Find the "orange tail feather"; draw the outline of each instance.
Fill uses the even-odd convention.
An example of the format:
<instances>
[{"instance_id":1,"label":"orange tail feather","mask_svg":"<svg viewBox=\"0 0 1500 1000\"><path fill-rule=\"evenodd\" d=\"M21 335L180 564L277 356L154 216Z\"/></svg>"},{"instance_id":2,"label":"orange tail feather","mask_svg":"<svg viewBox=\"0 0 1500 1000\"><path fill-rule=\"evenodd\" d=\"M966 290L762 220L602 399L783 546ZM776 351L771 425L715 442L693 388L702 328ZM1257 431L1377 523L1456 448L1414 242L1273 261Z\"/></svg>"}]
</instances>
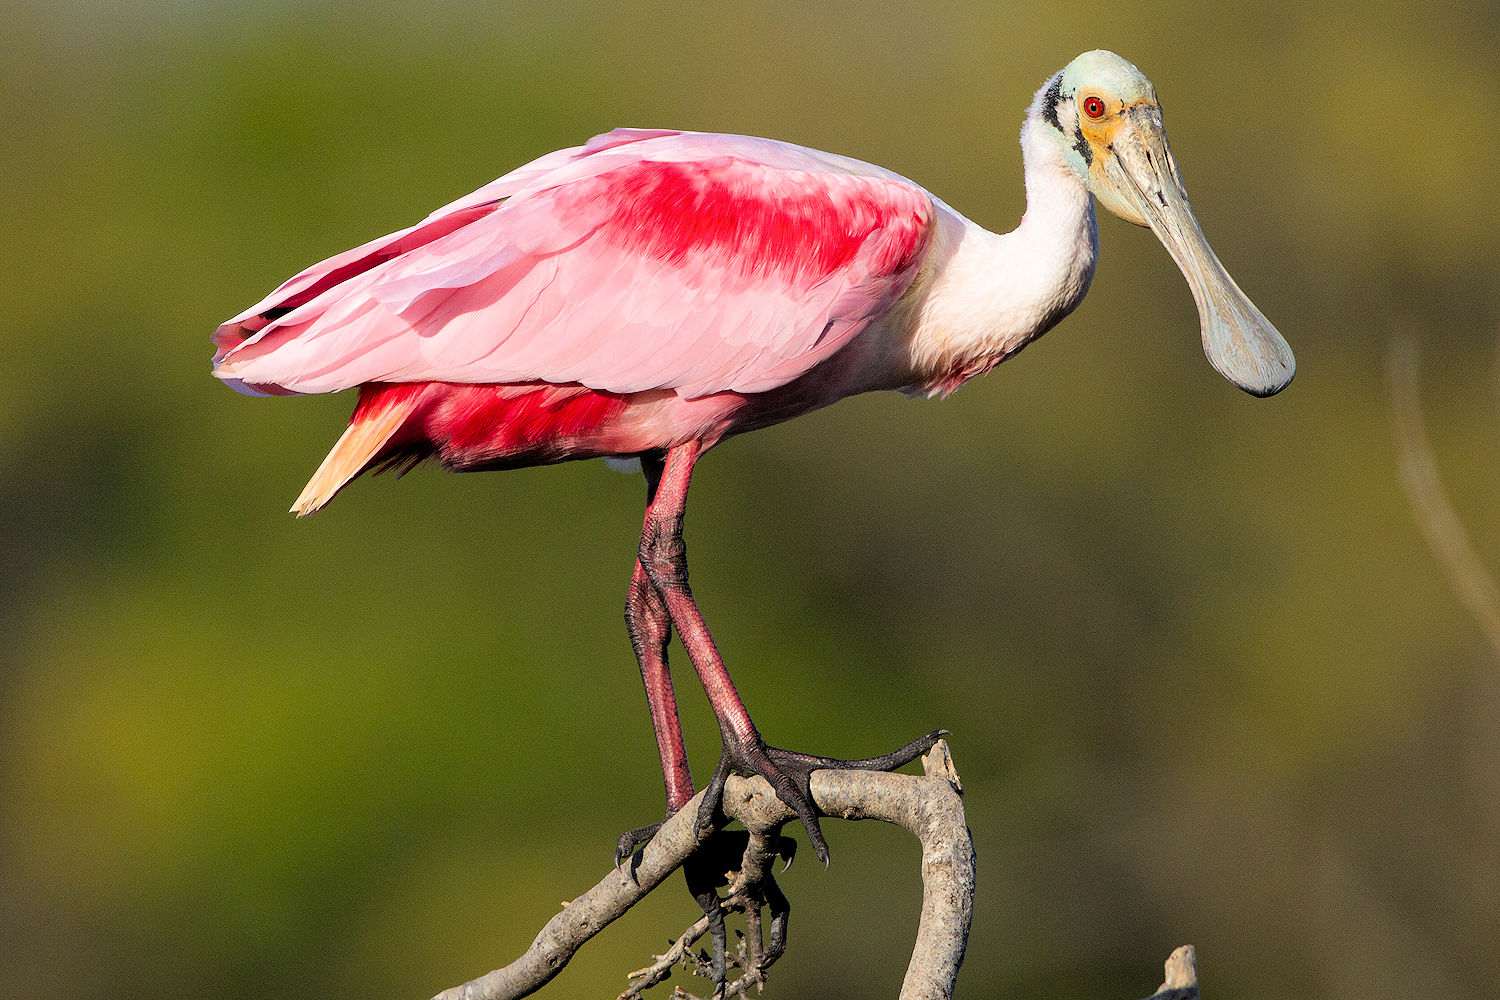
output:
<instances>
[{"instance_id":1,"label":"orange tail feather","mask_svg":"<svg viewBox=\"0 0 1500 1000\"><path fill-rule=\"evenodd\" d=\"M305 517L316 512L328 503L348 483L366 469L401 427L416 406L419 394L401 394L383 406L367 407L363 397L351 422L289 510L299 517Z\"/></svg>"}]
</instances>

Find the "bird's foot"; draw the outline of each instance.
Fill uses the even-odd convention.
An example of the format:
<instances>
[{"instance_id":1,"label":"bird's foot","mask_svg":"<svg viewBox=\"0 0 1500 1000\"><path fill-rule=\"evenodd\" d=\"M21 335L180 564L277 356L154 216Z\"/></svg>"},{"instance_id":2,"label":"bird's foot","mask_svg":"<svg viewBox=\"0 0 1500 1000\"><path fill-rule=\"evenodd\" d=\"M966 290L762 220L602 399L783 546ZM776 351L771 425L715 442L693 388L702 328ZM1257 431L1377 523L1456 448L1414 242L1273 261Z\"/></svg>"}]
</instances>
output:
<instances>
[{"instance_id":1,"label":"bird's foot","mask_svg":"<svg viewBox=\"0 0 1500 1000\"><path fill-rule=\"evenodd\" d=\"M789 903L775 881L771 863L778 857L789 868L796 851L795 840L775 833L758 844L763 856L753 861L752 836L746 831L717 830L683 865L689 890L706 917L711 946L707 963L699 962L700 972L714 984L714 997L724 996L729 960L725 915L732 909L744 912L751 931L734 962L754 984L763 981L766 968L777 960L785 950ZM771 914L770 946L767 950L761 936L761 908L768 907ZM731 896L721 899L717 889L731 885Z\"/></svg>"},{"instance_id":2,"label":"bird's foot","mask_svg":"<svg viewBox=\"0 0 1500 1000\"><path fill-rule=\"evenodd\" d=\"M778 798L794 811L805 827L816 855L826 865L829 860L828 848L819 824L819 813L811 795L810 776L815 770L893 770L921 756L947 734L947 730L936 730L890 753L878 757L850 760L812 755L769 746L757 736L747 740L726 735L720 761L700 802L697 821L700 828L711 828L720 822L725 781L731 772L746 777L759 775L770 783Z\"/></svg>"},{"instance_id":3,"label":"bird's foot","mask_svg":"<svg viewBox=\"0 0 1500 1000\"><path fill-rule=\"evenodd\" d=\"M811 773L817 770L893 770L917 759L948 733L938 729L882 756L852 760L819 756L768 746L758 736L750 740L725 739L722 757L700 801L695 821L707 837L683 865L688 887L705 916L712 949L707 957L695 960L699 973L713 981L715 998L724 996L729 960L725 916L729 909L744 911L751 930L735 961L753 986L764 982L765 970L780 957L786 947L789 904L770 871L769 862L777 856L789 867L795 854L795 841L776 833L760 841L760 860L751 869L751 835L744 831L725 831L722 804L727 775L763 776L804 824L818 857L827 865L829 856L810 789ZM615 865L623 869L628 862L632 878L645 848L664 823L660 822L624 832L616 842ZM637 984L635 991L662 980L671 966L642 970L650 981ZM743 867L743 885L724 900L716 891L722 886L741 883L732 876ZM761 908L770 910L769 942L762 939Z\"/></svg>"},{"instance_id":4,"label":"bird's foot","mask_svg":"<svg viewBox=\"0 0 1500 1000\"><path fill-rule=\"evenodd\" d=\"M641 860L641 852L661 828L665 820L623 832L618 838L614 858L616 869L623 869L627 861L631 864L629 873L632 877Z\"/></svg>"},{"instance_id":5,"label":"bird's foot","mask_svg":"<svg viewBox=\"0 0 1500 1000\"><path fill-rule=\"evenodd\" d=\"M785 953L790 905L773 875L777 860L789 867L797 849L790 837L771 831L756 834L743 830L712 830L683 865L687 886L705 917L689 926L652 964L630 973L630 985L619 1000L641 1000L646 991L668 979L677 965L711 982L715 999L731 994L749 996L751 988L762 989L770 967ZM744 914L745 932L736 931L738 945L731 951L726 919L732 913ZM706 950L695 950L694 945L706 935L711 946ZM732 970L740 970L737 982L727 979ZM769 941L766 937L765 912L769 913ZM673 996L692 996L679 989Z\"/></svg>"}]
</instances>

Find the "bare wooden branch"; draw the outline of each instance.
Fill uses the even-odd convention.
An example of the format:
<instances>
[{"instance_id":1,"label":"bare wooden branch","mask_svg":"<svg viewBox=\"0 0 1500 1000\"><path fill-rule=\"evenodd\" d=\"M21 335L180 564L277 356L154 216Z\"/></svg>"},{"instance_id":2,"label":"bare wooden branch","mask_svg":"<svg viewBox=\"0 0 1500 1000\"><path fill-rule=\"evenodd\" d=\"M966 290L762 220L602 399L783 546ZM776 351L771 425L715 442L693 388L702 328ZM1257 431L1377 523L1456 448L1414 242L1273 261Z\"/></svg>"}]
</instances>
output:
<instances>
[{"instance_id":1,"label":"bare wooden branch","mask_svg":"<svg viewBox=\"0 0 1500 1000\"><path fill-rule=\"evenodd\" d=\"M901 992L901 1000L949 1000L964 954L972 912L974 887L974 857L956 775L946 742L940 741L923 759L924 775L861 771L816 771L811 779L812 798L825 815L853 820L875 819L901 826L918 838L922 846L923 902L916 943ZM587 891L569 903L545 925L525 953L509 965L439 994L434 1000L512 1000L529 995L554 978L584 944L658 886L707 840L710 833L696 829L697 797L667 821L644 850L634 870L613 870ZM724 812L756 835L772 836L794 815L763 779L731 777L725 787Z\"/></svg>"},{"instance_id":2,"label":"bare wooden branch","mask_svg":"<svg viewBox=\"0 0 1500 1000\"><path fill-rule=\"evenodd\" d=\"M975 888L974 856L961 798L962 788L946 742L940 740L923 759L923 775L861 771L817 771L810 784L815 802L827 816L851 820L872 819L891 823L911 832L922 845L923 900L914 949L900 992L900 1000L950 1000L968 939ZM658 886L710 837L696 829L697 798L665 823L644 851L633 873L616 869L568 904L546 924L525 953L509 965L439 994L434 1000L512 1000L532 994L556 976L584 944ZM763 779L730 777L724 793L724 812L750 830L748 847L724 898L725 907L756 915L777 852L778 830L794 816ZM644 990L664 982L679 963L707 972L691 949L709 928L706 916L687 927L651 964L630 974L631 984L621 997L640 998ZM1149 1000L1199 1000L1196 963L1192 946L1182 946L1166 962L1164 983ZM723 997L746 995L764 982L759 928L753 923L735 961L744 974L727 984ZM679 988L673 997L691 996Z\"/></svg>"}]
</instances>

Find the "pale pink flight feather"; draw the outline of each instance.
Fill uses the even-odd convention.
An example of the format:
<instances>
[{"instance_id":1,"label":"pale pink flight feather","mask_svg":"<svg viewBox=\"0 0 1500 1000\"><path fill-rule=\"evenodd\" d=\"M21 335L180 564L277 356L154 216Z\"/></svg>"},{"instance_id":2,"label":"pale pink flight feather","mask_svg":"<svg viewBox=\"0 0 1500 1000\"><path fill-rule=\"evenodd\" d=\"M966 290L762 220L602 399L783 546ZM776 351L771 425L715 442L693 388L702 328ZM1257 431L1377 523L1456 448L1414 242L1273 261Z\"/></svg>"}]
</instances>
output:
<instances>
[{"instance_id":1,"label":"pale pink flight feather","mask_svg":"<svg viewBox=\"0 0 1500 1000\"><path fill-rule=\"evenodd\" d=\"M415 226L349 250L300 273L216 331L215 375L244 392L321 393L373 382L555 383L625 394L665 388L689 399L725 392L753 394L785 385L836 353L905 292L916 270L935 209L925 189L883 168L782 142L733 135L618 129L578 147L548 154L449 204Z\"/></svg>"}]
</instances>

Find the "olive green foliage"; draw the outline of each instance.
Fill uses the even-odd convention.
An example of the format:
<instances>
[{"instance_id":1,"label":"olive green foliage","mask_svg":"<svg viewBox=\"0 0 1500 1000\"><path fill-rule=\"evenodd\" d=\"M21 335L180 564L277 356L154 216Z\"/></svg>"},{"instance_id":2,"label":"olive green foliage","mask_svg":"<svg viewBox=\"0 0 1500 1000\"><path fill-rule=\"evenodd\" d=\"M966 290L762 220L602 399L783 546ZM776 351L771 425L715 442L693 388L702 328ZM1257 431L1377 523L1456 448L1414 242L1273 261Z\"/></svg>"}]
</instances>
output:
<instances>
[{"instance_id":1,"label":"olive green foliage","mask_svg":"<svg viewBox=\"0 0 1500 1000\"><path fill-rule=\"evenodd\" d=\"M531 157L621 124L771 134L891 166L990 228L1007 229L1023 210L1017 128L1033 89L1082 49L1112 47L1152 76L1198 215L1232 273L1297 349L1298 381L1273 401L1243 397L1206 366L1188 288L1152 236L1106 217L1095 288L1077 314L1021 356L942 404L869 396L727 444L702 464L688 522L696 588L751 707L771 742L846 756L881 751L937 724L951 728L980 858L979 906L963 986L969 997L1142 996L1173 945L1196 943L1216 997L1485 995L1499 977L1500 665L1425 545L1400 486L1383 365L1393 328L1418 337L1427 418L1448 491L1489 565L1500 566L1496 374L1495 15L1487 5L893 4L681 5L115 2L23 3L0 31L0 332L0 992L7 996L421 997L509 959L556 906L604 871L617 833L660 814L654 744L620 616L643 488L596 462L494 475L366 479L305 523L283 513L341 428L350 398L242 399L208 377L209 331L303 265L407 223ZM793 945L770 996L892 996L918 909L916 851L898 832L832 823L833 866L792 869ZM548 995L609 996L694 910L676 888L661 892L590 946ZM681 654L678 669L696 774L713 766L718 736Z\"/></svg>"}]
</instances>

